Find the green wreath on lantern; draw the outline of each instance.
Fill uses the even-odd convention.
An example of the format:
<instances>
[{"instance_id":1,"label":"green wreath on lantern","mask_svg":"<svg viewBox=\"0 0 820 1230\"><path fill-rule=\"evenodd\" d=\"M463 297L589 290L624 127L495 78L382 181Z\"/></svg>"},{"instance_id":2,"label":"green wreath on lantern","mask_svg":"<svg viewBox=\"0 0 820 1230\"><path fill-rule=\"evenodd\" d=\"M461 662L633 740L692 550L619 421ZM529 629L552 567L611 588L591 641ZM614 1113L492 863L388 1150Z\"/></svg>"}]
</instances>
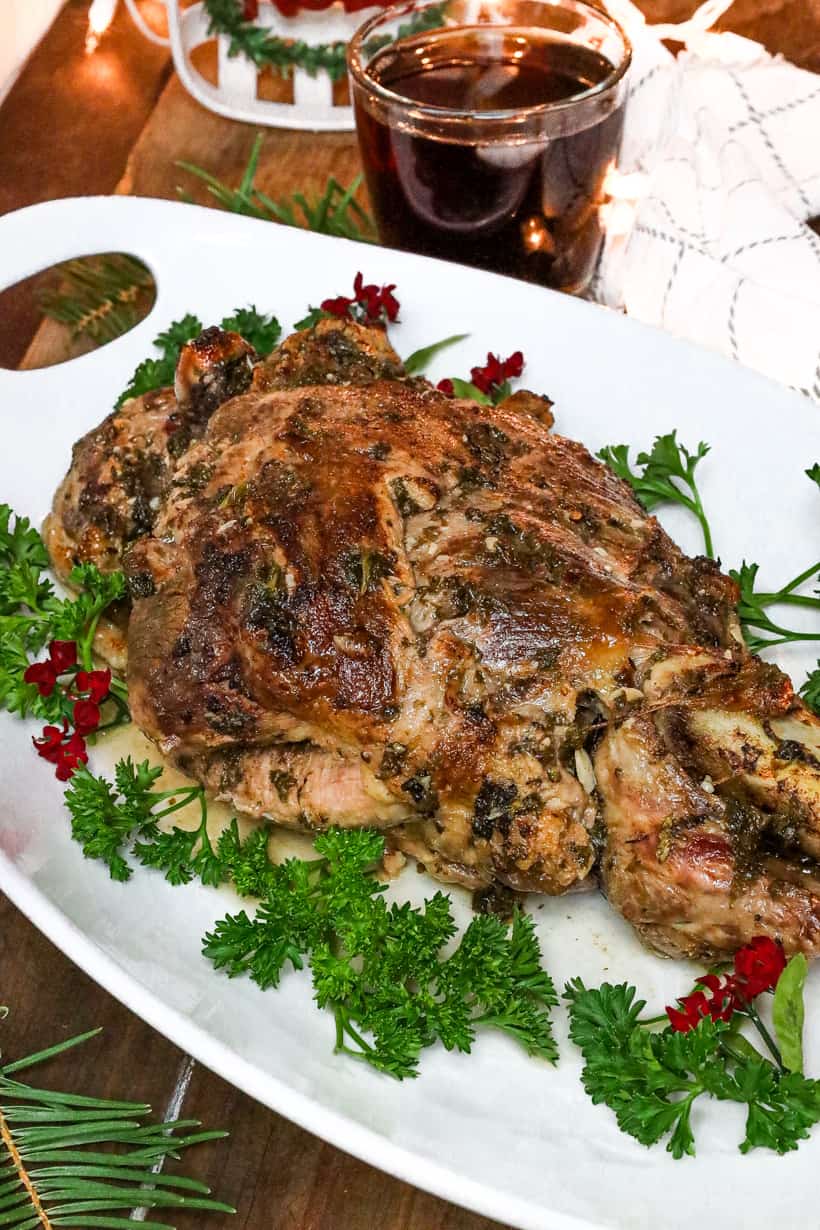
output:
<instances>
[{"instance_id":1,"label":"green wreath on lantern","mask_svg":"<svg viewBox=\"0 0 820 1230\"><path fill-rule=\"evenodd\" d=\"M346 74L346 42L341 40L330 43L312 45L300 40L283 38L256 24L259 0L202 0L209 19L208 32L212 35L221 35L230 38L228 53L231 57L242 55L260 68L270 67L286 78L297 66L314 78L322 70L334 81L341 80ZM397 37L401 38L439 27L442 23L447 1L424 10L398 28ZM337 0L273 0L278 11L285 17L293 17L304 11L319 11L330 7ZM374 7L372 0L343 0L346 13ZM389 36L381 36L367 43L366 49L370 54L390 41Z\"/></svg>"}]
</instances>

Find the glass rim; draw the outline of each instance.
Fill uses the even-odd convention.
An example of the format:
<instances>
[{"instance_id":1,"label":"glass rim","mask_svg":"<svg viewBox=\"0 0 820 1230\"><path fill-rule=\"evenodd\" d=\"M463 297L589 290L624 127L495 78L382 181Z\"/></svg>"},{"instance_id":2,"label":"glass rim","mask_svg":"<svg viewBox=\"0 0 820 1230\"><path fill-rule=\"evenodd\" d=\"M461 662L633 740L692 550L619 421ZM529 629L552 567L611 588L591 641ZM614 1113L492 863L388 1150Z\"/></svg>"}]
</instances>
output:
<instances>
[{"instance_id":1,"label":"glass rim","mask_svg":"<svg viewBox=\"0 0 820 1230\"><path fill-rule=\"evenodd\" d=\"M540 0L544 7L587 12L609 28L621 41L623 48L621 62L600 82L568 98L524 107L482 111L443 107L417 101L389 89L368 73L361 54L367 39L383 24L413 11L436 6L442 0L402 0L375 14L360 26L348 43L347 54L348 71L356 84L378 97L381 102L410 109L415 116L445 123L449 121L460 123L478 120L495 124L507 122L518 125L543 117L569 112L611 92L621 83L631 65L633 53L632 43L622 25L608 13L589 0ZM484 25L491 29L493 23L478 23L476 29Z\"/></svg>"}]
</instances>

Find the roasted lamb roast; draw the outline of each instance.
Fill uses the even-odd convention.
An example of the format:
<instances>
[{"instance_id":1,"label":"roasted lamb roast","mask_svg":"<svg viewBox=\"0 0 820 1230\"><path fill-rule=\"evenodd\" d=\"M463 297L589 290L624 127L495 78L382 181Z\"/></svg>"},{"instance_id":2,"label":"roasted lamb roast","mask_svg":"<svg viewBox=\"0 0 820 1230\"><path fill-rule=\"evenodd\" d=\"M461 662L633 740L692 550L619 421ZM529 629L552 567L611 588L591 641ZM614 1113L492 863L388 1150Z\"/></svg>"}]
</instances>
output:
<instances>
[{"instance_id":1,"label":"roasted lamb roast","mask_svg":"<svg viewBox=\"0 0 820 1230\"><path fill-rule=\"evenodd\" d=\"M261 363L240 336L210 329L182 351L175 388L131 400L78 443L47 526L47 542L58 573L85 559L125 570L129 581L128 682L135 721L175 763L246 815L305 830L341 825L383 828L390 849L410 853L439 878L472 886L560 894L596 883L647 943L662 953L706 956L734 949L761 932L814 956L820 947L820 728L780 670L747 653L738 627L735 584L710 559L685 557L622 481L577 443L553 433L548 400L518 392L494 408L444 396L423 380L408 378L383 329L326 319L291 337Z\"/></svg>"}]
</instances>

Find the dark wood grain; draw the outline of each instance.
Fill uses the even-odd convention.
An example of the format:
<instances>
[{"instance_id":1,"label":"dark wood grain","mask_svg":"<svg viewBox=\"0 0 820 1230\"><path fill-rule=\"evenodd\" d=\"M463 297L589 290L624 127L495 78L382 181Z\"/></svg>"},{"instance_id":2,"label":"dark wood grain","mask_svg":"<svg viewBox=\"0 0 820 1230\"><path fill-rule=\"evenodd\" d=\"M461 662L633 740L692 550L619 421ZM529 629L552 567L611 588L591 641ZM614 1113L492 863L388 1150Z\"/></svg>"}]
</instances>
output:
<instances>
[{"instance_id":1,"label":"dark wood grain","mask_svg":"<svg viewBox=\"0 0 820 1230\"><path fill-rule=\"evenodd\" d=\"M182 1212L173 1216L178 1230L317 1230L467 1230L504 1230L498 1224L450 1205L394 1179L329 1146L260 1105L197 1064L183 1106L184 1115L230 1131L229 1139L200 1146L168 1169L204 1180L219 1198L237 1206L237 1217ZM0 1050L7 1061L102 1025L102 1036L36 1070L36 1082L59 1089L151 1103L157 1116L164 1116L188 1057L112 998L64 956L0 893L0 1001L10 1007L9 1016L0 1025Z\"/></svg>"},{"instance_id":2,"label":"dark wood grain","mask_svg":"<svg viewBox=\"0 0 820 1230\"><path fill-rule=\"evenodd\" d=\"M103 1035L33 1071L23 1078L55 1088L114 1098L149 1102L160 1116L164 1111L185 1058L178 1049L116 1001L63 955L0 893L0 1002L9 1008L8 1016L0 1024L0 1047L4 1061L10 1061L100 1026Z\"/></svg>"},{"instance_id":3,"label":"dark wood grain","mask_svg":"<svg viewBox=\"0 0 820 1230\"><path fill-rule=\"evenodd\" d=\"M0 110L0 212L60 196L112 190L173 198L182 184L203 202L207 197L173 165L178 158L198 162L229 182L236 182L250 150L255 129L204 112L169 74L168 55L136 36L123 9L100 51L90 59L82 54L88 0L69 0ZM491 1230L495 1224L398 1182L314 1138L195 1065L183 1112L230 1131L230 1139L189 1154L183 1169L205 1179L222 1198L238 1206L236 1219L182 1213L174 1219L180 1230L206 1225L244 1230L471 1230ZM42 1070L54 1085L149 1101L163 1114L188 1058L118 1003L58 952L9 902L0 896L0 997L12 1010L0 1027L0 1048L10 1058L102 1024L104 1037ZM329 173L348 183L359 167L355 141L350 134L305 134L280 130L267 132L260 168L259 184L273 196L321 187ZM820 0L738 0L722 23L809 68L820 70ZM63 359L69 351L67 333L50 323L36 334L38 317L28 285L0 297L0 365L16 366L28 348L27 365ZM651 21L682 20L696 8L695 0L643 0L641 6Z\"/></svg>"}]
</instances>

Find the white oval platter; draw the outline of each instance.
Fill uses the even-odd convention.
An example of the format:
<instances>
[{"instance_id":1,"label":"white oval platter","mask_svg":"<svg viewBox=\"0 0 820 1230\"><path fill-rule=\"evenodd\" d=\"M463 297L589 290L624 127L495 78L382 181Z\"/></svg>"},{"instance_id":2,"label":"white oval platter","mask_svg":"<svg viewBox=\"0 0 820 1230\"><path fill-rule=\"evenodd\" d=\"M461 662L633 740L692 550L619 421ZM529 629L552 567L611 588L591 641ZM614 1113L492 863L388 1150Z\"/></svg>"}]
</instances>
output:
<instances>
[{"instance_id":1,"label":"white oval platter","mask_svg":"<svg viewBox=\"0 0 820 1230\"><path fill-rule=\"evenodd\" d=\"M157 873L140 868L128 885L114 883L71 842L59 784L31 750L32 727L2 714L0 724L0 888L76 963L157 1029L247 1093L334 1144L410 1182L524 1230L686 1230L698 1223L756 1230L803 1225L815 1215L820 1131L794 1155L739 1155L740 1108L712 1103L696 1112L698 1158L675 1163L659 1146L648 1151L619 1133L608 1109L593 1106L579 1085L580 1057L566 1038L565 1013L557 1012L562 1058L557 1068L529 1059L506 1039L480 1036L471 1057L449 1055L437 1047L425 1054L418 1079L400 1084L333 1054L333 1018L314 1009L307 977L288 974L280 991L261 993L248 981L223 979L200 955L200 936L234 904L230 893L193 886L172 889ZM128 251L144 259L156 275L159 296L149 318L119 341L67 364L30 373L0 371L0 498L39 524L68 463L72 442L104 416L161 328L191 310L207 323L248 302L277 314L286 330L321 298L346 292L360 269L368 281L396 282L403 311L391 336L402 354L452 333L469 332L470 338L437 360L433 375L465 374L491 350L525 352L527 386L549 394L556 403L556 429L596 449L609 442L648 446L655 434L677 428L684 443L710 442L713 451L700 468L702 490L725 565L757 559L767 589L795 574L819 553L820 495L802 472L820 457L820 408L734 364L598 307L509 279L375 247L367 247L197 207L133 198L88 198L51 202L0 218L0 288L59 260L93 252ZM547 964L558 985L578 973L590 984L627 979L658 1007L689 988L692 970L648 955L598 894L531 902ZM807 1070L820 1072L820 972L809 976ZM392 891L418 901L435 886L409 868ZM790 647L778 660L800 683L817 656ZM673 512L664 521L687 551L699 549L695 526ZM455 893L457 917L467 919L467 901ZM105 748L94 763L107 768Z\"/></svg>"}]
</instances>

